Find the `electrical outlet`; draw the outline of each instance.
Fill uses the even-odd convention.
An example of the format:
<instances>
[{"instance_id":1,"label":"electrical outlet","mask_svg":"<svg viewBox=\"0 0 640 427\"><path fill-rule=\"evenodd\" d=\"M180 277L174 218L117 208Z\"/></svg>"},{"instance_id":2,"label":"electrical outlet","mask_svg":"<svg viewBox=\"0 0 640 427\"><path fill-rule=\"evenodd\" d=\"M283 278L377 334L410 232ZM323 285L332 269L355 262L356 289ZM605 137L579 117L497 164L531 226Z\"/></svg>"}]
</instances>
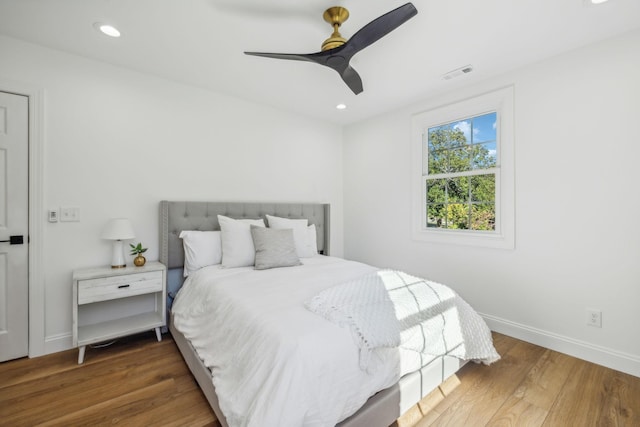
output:
<instances>
[{"instance_id":1,"label":"electrical outlet","mask_svg":"<svg viewBox=\"0 0 640 427\"><path fill-rule=\"evenodd\" d=\"M588 326L590 326L600 328L602 327L602 314L601 310L588 308L586 309L587 317L586 321Z\"/></svg>"}]
</instances>

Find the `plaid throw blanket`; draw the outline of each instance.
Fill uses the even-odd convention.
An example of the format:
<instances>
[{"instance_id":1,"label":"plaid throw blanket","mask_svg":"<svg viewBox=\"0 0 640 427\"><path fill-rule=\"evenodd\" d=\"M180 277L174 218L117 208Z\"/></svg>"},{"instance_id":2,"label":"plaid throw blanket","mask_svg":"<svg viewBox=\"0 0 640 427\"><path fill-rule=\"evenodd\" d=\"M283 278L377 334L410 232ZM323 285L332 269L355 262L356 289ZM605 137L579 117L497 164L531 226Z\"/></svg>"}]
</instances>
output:
<instances>
[{"instance_id":1,"label":"plaid throw blanket","mask_svg":"<svg viewBox=\"0 0 640 427\"><path fill-rule=\"evenodd\" d=\"M390 270L381 270L324 290L305 303L307 309L339 325L349 327L360 350L360 369L368 370L370 359L375 349L385 347L392 348L399 347L434 356L450 355L465 360L472 360L490 364L500 358L493 345L490 331L483 319L460 297L447 286L415 277L400 271Z\"/></svg>"}]
</instances>

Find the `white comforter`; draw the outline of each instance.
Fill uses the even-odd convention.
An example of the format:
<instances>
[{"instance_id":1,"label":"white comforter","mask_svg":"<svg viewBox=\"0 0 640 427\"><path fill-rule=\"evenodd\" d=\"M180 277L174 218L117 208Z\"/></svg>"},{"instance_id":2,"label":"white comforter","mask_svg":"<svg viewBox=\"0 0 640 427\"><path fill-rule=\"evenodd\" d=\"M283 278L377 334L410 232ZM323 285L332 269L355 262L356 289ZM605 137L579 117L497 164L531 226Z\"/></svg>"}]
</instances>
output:
<instances>
[{"instance_id":1,"label":"white comforter","mask_svg":"<svg viewBox=\"0 0 640 427\"><path fill-rule=\"evenodd\" d=\"M331 322L305 309L304 303L322 291L344 282L348 282L378 269L361 263L329 257L304 258L302 266L256 271L251 267L227 269L207 267L189 276L177 296L172 309L175 327L189 339L206 366L210 367L220 406L230 426L332 426L355 412L371 395L394 384L405 373L418 369L433 359L407 350L386 348L375 350L375 357L371 357L366 370L360 369L359 349L352 336L350 329Z\"/></svg>"}]
</instances>

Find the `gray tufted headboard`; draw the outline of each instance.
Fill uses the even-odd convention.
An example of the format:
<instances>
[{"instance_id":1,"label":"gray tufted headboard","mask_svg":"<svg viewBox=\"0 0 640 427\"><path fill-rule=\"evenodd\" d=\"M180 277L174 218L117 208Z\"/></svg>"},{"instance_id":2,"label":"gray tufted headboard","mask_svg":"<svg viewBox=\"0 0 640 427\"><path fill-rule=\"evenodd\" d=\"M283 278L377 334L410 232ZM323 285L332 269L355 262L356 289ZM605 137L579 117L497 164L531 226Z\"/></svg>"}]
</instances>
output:
<instances>
[{"instance_id":1,"label":"gray tufted headboard","mask_svg":"<svg viewBox=\"0 0 640 427\"><path fill-rule=\"evenodd\" d=\"M318 252L329 255L330 209L330 204L292 203L255 203L233 202L171 201L160 201L160 253L159 260L170 269L182 268L184 263L184 254L182 242L178 236L182 230L190 230L211 231L220 229L217 215L222 215L238 219L265 219L266 214L285 218L298 219L305 218L309 220L309 225L316 224Z\"/></svg>"}]
</instances>

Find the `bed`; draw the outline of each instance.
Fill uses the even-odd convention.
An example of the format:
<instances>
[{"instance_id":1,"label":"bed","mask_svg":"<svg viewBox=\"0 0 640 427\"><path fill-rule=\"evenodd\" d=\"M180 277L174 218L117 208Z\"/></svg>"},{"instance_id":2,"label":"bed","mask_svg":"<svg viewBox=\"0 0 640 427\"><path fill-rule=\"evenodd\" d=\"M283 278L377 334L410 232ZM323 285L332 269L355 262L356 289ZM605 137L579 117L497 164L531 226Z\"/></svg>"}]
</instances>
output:
<instances>
[{"instance_id":1,"label":"bed","mask_svg":"<svg viewBox=\"0 0 640 427\"><path fill-rule=\"evenodd\" d=\"M161 201L160 206L160 261L168 267L168 290L174 297L184 282L183 272L185 261L183 243L179 236L185 230L214 231L220 228L218 215L238 219L260 219L267 215L294 220L307 219L309 225L315 226L317 252L323 255L304 261L305 266L286 269L274 269L268 274L281 281L280 274L298 274L304 267L317 272L327 264L336 271L343 271L343 262L330 257L330 207L326 204L295 203L189 202ZM384 388L371 394L358 410L347 409L349 416L338 423L340 427L353 426L376 426L385 427L391 424L405 412L457 371L464 364L462 360L449 354L444 354L434 358L422 368L404 375L392 384L386 384ZM219 396L212 380L212 372L202 359L206 359L209 366L213 363L204 354L198 339L194 339L193 344L176 326L174 316L170 315L169 329L186 362L223 427L228 427L227 419L221 408ZM253 273L244 268L226 269L222 274L234 276L234 289ZM306 318L316 326L312 328L315 334L324 329L339 328L318 317L317 321L312 318L313 313L309 313ZM219 275L220 271L204 269L192 276L189 286L196 286L199 277L211 274ZM361 269L364 274L372 267L354 263L349 268ZM264 305L272 304L277 300L267 301L269 294L265 294ZM305 299L314 292L311 288L300 298ZM322 289L316 280L310 279L312 285ZM321 388L313 385L310 380L308 389ZM326 425L325 421L317 421L317 425ZM243 424L233 419L231 424ZM318 277L323 273L311 275ZM287 270L282 273L275 270Z\"/></svg>"}]
</instances>

